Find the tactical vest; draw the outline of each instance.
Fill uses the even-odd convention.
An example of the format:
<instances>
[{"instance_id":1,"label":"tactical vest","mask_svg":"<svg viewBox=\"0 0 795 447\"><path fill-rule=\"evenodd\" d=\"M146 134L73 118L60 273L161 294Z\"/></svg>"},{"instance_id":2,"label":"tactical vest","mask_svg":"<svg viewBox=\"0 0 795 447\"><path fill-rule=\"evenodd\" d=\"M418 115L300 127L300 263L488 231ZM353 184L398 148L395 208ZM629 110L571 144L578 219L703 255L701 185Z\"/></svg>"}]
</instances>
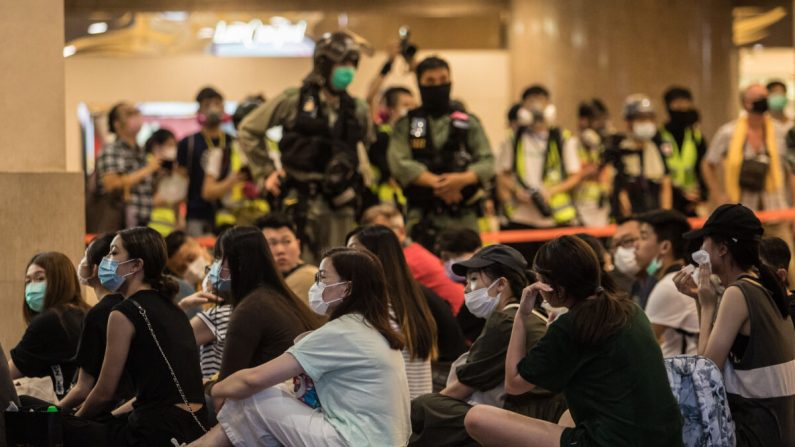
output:
<instances>
[{"instance_id":1,"label":"tactical vest","mask_svg":"<svg viewBox=\"0 0 795 447\"><path fill-rule=\"evenodd\" d=\"M563 182L567 176L564 165L563 154L564 133L558 128L554 127L549 130L547 142L547 149L545 153L542 174L542 181L545 188L553 187ZM549 200L549 206L552 211L552 217L558 225L572 222L576 217L576 209L568 191L554 194ZM530 189L523 181L527 171L523 149L523 136L526 129L520 127L514 138L514 173L519 184L526 189Z\"/></svg>"},{"instance_id":2,"label":"tactical vest","mask_svg":"<svg viewBox=\"0 0 795 447\"><path fill-rule=\"evenodd\" d=\"M320 100L320 87L310 83L305 83L300 90L295 123L285 130L279 144L282 165L287 172L313 173L323 175L333 158L342 156L355 165L358 165L357 143L362 140L363 131L357 121L355 114L355 101L345 92L340 97L341 104L338 118L334 126L330 129L326 107Z\"/></svg>"},{"instance_id":3,"label":"tactical vest","mask_svg":"<svg viewBox=\"0 0 795 447\"><path fill-rule=\"evenodd\" d=\"M664 145L669 144L671 149L670 153L664 152L666 163L669 169L673 185L682 189L688 190L692 190L698 187L697 172L698 167L697 165L698 155L697 146L701 141L702 137L699 130L688 127L685 131L682 147L679 147L673 135L663 127L659 131Z\"/></svg>"},{"instance_id":4,"label":"tactical vest","mask_svg":"<svg viewBox=\"0 0 795 447\"><path fill-rule=\"evenodd\" d=\"M429 172L439 175L446 173L465 172L473 160L468 144L469 116L461 112L457 112L451 117L448 137L441 148L437 149L433 140L427 113L423 108L418 108L409 112L408 117L409 125L408 142L413 159L425 165ZM448 205L434 195L433 189L412 184L406 187L405 195L411 208L421 208L425 210L448 211L457 211L463 208L474 206L480 189L480 185L467 185L461 192L463 199L461 203L454 205Z\"/></svg>"}]
</instances>

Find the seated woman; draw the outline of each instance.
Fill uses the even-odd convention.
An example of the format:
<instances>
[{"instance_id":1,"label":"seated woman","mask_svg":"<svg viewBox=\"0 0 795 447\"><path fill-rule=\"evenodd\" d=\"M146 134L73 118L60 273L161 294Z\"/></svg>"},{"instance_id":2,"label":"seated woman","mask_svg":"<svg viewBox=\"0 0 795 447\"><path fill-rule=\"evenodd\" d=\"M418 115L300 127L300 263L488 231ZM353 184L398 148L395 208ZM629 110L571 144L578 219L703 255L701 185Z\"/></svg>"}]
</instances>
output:
<instances>
[{"instance_id":1,"label":"seated woman","mask_svg":"<svg viewBox=\"0 0 795 447\"><path fill-rule=\"evenodd\" d=\"M737 446L795 446L795 390L792 385L795 381L795 334L789 313L789 299L783 284L772 269L760 262L759 253L760 241L763 231L761 223L751 210L739 204L727 204L716 209L710 216L702 229L685 234L686 238L705 238L701 249L708 253L710 262L699 267L699 285L685 270L673 277L679 291L698 299L700 314L700 335L697 353L710 359L722 370L731 414L735 422ZM719 299L709 274L717 275L727 287Z\"/></svg>"},{"instance_id":2,"label":"seated woman","mask_svg":"<svg viewBox=\"0 0 795 447\"><path fill-rule=\"evenodd\" d=\"M75 267L66 255L55 252L44 252L36 255L28 264L25 277L25 289L23 305L23 315L28 326L19 343L11 350L8 365L12 380L24 377L51 377L56 399L62 399L67 393L73 382L77 367L73 359L77 351L83 319L89 307L82 298Z\"/></svg>"},{"instance_id":3,"label":"seated woman","mask_svg":"<svg viewBox=\"0 0 795 447\"><path fill-rule=\"evenodd\" d=\"M426 300L408 268L400 243L392 230L380 225L359 227L346 237L349 247L369 250L380 260L384 268L386 281L389 286L390 309L395 329L401 332L406 343L403 354L411 399L432 392L431 359L436 355L436 325Z\"/></svg>"},{"instance_id":4,"label":"seated woman","mask_svg":"<svg viewBox=\"0 0 795 447\"><path fill-rule=\"evenodd\" d=\"M598 257L584 241L574 236L564 236L544 244L537 253L534 266L538 281L524 290L518 313L523 316L529 316L539 295L555 307L566 306L570 311L558 317L549 327L546 334L528 352L526 344L527 326L523 317L515 319L505 364L505 387L508 394L522 394L539 386L565 395L575 426L565 414L566 426L521 415L485 405L476 406L467 414L465 422L468 433L484 446L608 446L612 447L633 446L682 446L682 423L678 405L670 389L660 349L643 311L625 296L614 294L612 281L602 274Z\"/></svg>"},{"instance_id":5,"label":"seated woman","mask_svg":"<svg viewBox=\"0 0 795 447\"><path fill-rule=\"evenodd\" d=\"M77 276L81 284L87 285L93 289L98 301L88 312L83 323L83 328L75 361L78 368L78 374L77 383L57 405L66 408L76 408L82 404L95 384L100 374L106 348L106 338L109 316L114 307L123 301L124 297L117 293L111 292L101 284L98 275L99 265L104 257L110 252L110 245L116 234L109 233L95 237L86 248L85 253L78 266ZM117 403L125 402L134 396L134 391L128 377L124 375L117 390L117 394L113 401Z\"/></svg>"},{"instance_id":6,"label":"seated woman","mask_svg":"<svg viewBox=\"0 0 795 447\"><path fill-rule=\"evenodd\" d=\"M220 446L224 445L249 446L259 445L272 446L404 446L409 438L409 393L401 352L404 344L401 335L393 329L390 321L384 271L378 260L368 252L351 249L333 249L325 255L320 265L317 282L310 291L310 301L315 312L329 315L329 322L300 340L285 353L264 365L239 371L213 387L213 397L228 399L218 417L220 424L192 446ZM296 398L295 394L279 384L302 373L312 379L321 408L314 409Z\"/></svg>"},{"instance_id":7,"label":"seated woman","mask_svg":"<svg viewBox=\"0 0 795 447\"><path fill-rule=\"evenodd\" d=\"M257 366L279 357L293 344L296 337L319 326L319 319L303 300L299 299L287 286L276 267L263 234L254 227L236 227L225 232L221 240L222 252L222 263L215 263L209 274L213 280L213 288L221 293L229 292L229 303L233 309L226 334L219 378L224 379L236 371Z\"/></svg>"},{"instance_id":8,"label":"seated woman","mask_svg":"<svg viewBox=\"0 0 795 447\"><path fill-rule=\"evenodd\" d=\"M527 263L519 252L505 245L493 245L480 250L468 260L453 264L452 268L455 273L467 279L465 305L476 316L486 320L482 334L476 339L467 355L462 357L455 363L446 388L439 394L428 394L412 401L412 424L413 432L410 445L422 446L437 445L473 445L474 441L469 437L464 429L464 417L474 404L487 404L544 420L557 421L566 409L563 397L540 389L529 393L518 395L506 395L503 385L505 374L505 357L515 318L522 317L527 328L525 343L529 350L545 334L547 321L539 307L527 315L521 316L517 315L520 294L528 283L525 271Z\"/></svg>"},{"instance_id":9,"label":"seated woman","mask_svg":"<svg viewBox=\"0 0 795 447\"><path fill-rule=\"evenodd\" d=\"M125 299L110 312L107 331L107 347L98 380L74 418L66 418L64 422L64 441L66 446L111 445L171 445L171 438L181 442L191 442L203 433L206 420L198 351L189 322L183 311L172 302L178 285L163 274L167 257L165 244L161 236L153 229L140 227L121 231L113 240L109 254L100 262L99 279L108 291L120 293ZM126 372L135 386L135 401L130 415L100 419L114 402L121 378Z\"/></svg>"}]
</instances>

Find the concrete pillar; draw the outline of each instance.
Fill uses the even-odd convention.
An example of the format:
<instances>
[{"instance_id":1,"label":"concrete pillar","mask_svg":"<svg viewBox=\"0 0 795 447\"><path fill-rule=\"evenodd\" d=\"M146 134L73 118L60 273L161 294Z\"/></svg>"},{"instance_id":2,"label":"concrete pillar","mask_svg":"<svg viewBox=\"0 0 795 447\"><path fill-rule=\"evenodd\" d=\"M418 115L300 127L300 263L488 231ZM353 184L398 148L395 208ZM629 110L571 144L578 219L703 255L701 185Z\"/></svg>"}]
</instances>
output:
<instances>
[{"instance_id":1,"label":"concrete pillar","mask_svg":"<svg viewBox=\"0 0 795 447\"><path fill-rule=\"evenodd\" d=\"M84 231L84 206L83 177L81 171L67 172L66 163L64 101L64 2L49 0L29 0L24 2L10 1L0 2L0 58L0 197L0 308L0 340L7 351L17 344L25 326L22 316L25 267L34 254L41 251L61 251L77 263L82 253L82 239Z\"/></svg>"}]
</instances>

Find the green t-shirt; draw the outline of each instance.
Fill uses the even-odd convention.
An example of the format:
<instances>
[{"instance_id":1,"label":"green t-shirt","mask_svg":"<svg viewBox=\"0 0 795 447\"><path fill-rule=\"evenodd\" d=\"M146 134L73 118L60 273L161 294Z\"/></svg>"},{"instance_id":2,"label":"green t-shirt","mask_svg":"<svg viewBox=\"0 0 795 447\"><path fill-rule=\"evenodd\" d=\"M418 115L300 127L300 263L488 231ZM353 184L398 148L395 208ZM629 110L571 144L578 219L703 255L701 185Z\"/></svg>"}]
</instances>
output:
<instances>
[{"instance_id":1,"label":"green t-shirt","mask_svg":"<svg viewBox=\"0 0 795 447\"><path fill-rule=\"evenodd\" d=\"M572 312L563 314L549 327L546 334L518 365L518 371L526 381L554 392L563 392L576 425L575 430L595 445L616 447L625 446L669 447L682 445L682 423L678 405L671 391L664 365L661 351L654 337L648 319L637 305L630 322L626 327L597 346L584 346L576 343Z\"/></svg>"}]
</instances>

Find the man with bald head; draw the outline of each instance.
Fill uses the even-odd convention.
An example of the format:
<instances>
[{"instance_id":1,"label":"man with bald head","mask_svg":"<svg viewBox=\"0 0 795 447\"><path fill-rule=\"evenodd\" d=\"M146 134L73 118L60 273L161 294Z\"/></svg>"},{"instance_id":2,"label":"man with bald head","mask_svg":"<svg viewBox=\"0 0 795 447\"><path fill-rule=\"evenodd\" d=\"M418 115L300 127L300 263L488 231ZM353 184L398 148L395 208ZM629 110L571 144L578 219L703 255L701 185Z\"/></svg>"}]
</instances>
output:
<instances>
[{"instance_id":1,"label":"man with bald head","mask_svg":"<svg viewBox=\"0 0 795 447\"><path fill-rule=\"evenodd\" d=\"M744 111L737 119L723 125L716 133L702 163L702 173L710 191L710 198L714 206L726 203L741 203L755 211L785 209L789 207L786 190L794 185L792 169L787 163L787 148L785 144L786 129L768 114L768 91L764 85L752 84L743 90L740 98ZM789 247L793 248L793 240L789 222L767 222L764 226L766 236L776 236L786 241Z\"/></svg>"},{"instance_id":2,"label":"man with bald head","mask_svg":"<svg viewBox=\"0 0 795 447\"><path fill-rule=\"evenodd\" d=\"M786 189L790 181L790 174L786 162L785 129L768 114L767 90L763 85L753 84L743 90L740 98L744 112L736 119L722 126L714 136L702 165L702 173L710 191L710 198L715 206L725 203L742 203L753 210L770 210L788 208Z\"/></svg>"}]
</instances>

